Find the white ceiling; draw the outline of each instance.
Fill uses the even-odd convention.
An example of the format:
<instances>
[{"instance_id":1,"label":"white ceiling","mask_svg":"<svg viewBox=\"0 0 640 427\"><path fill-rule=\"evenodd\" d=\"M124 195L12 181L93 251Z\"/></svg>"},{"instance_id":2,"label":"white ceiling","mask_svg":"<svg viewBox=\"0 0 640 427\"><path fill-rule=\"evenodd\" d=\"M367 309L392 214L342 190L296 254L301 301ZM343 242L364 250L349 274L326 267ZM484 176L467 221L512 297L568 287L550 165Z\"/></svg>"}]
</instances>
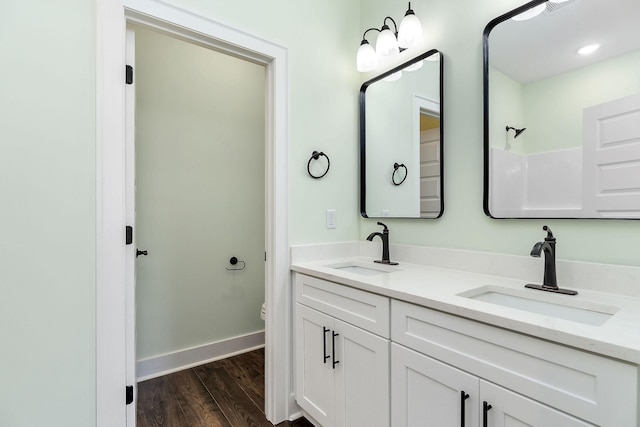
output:
<instances>
[{"instance_id":1,"label":"white ceiling","mask_svg":"<svg viewBox=\"0 0 640 427\"><path fill-rule=\"evenodd\" d=\"M499 24L490 32L489 39L490 65L519 82L526 83L557 75L590 64L640 49L640 0L572 0L565 3L556 4L548 2L546 11L532 19L525 21L515 21L510 19ZM591 55L587 56L578 55L577 51L580 47L592 43L600 43L600 49Z\"/></svg>"}]
</instances>

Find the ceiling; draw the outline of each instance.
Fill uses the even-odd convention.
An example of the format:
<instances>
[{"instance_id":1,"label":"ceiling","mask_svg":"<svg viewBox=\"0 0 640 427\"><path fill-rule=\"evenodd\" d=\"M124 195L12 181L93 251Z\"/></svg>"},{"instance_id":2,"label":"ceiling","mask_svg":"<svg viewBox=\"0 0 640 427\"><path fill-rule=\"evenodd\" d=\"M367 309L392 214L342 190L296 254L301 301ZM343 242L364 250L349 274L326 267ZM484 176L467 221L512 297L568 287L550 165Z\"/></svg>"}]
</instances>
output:
<instances>
[{"instance_id":1,"label":"ceiling","mask_svg":"<svg viewBox=\"0 0 640 427\"><path fill-rule=\"evenodd\" d=\"M640 0L572 0L565 3L554 4L548 1L546 10L538 16L526 21L517 21L509 19L497 25L489 34L489 51L490 65L499 70L520 83L527 83L556 75L640 49ZM576 50L590 43L600 43L600 49L588 56L579 55Z\"/></svg>"}]
</instances>

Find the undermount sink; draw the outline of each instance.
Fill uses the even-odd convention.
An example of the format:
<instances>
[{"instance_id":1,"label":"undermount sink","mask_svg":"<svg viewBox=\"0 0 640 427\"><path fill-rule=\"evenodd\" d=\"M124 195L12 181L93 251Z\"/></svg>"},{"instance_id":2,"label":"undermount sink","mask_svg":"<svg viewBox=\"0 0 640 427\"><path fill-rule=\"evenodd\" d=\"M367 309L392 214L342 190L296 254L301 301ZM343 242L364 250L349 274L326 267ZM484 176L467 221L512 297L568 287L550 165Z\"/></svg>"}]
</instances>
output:
<instances>
[{"instance_id":1,"label":"undermount sink","mask_svg":"<svg viewBox=\"0 0 640 427\"><path fill-rule=\"evenodd\" d=\"M382 265L378 266L370 265L366 263L362 262L349 262L347 263L335 264L327 267L345 272L346 272L369 276L389 273L395 271L394 269L390 268L386 268Z\"/></svg>"},{"instance_id":2,"label":"undermount sink","mask_svg":"<svg viewBox=\"0 0 640 427\"><path fill-rule=\"evenodd\" d=\"M580 300L571 300L567 298L574 298L552 294L544 294L539 291L514 289L495 286L485 286L465 292L457 295L479 301L481 301L551 317L562 319L599 327L615 314L619 308Z\"/></svg>"}]
</instances>

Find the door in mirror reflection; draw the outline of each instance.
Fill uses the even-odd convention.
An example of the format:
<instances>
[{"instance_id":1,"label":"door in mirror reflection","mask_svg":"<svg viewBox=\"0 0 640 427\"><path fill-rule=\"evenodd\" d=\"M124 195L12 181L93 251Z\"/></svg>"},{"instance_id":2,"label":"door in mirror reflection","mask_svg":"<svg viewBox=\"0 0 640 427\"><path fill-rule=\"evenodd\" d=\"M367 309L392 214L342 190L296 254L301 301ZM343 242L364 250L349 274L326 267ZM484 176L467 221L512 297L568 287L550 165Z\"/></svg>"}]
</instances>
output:
<instances>
[{"instance_id":1,"label":"door in mirror reflection","mask_svg":"<svg viewBox=\"0 0 640 427\"><path fill-rule=\"evenodd\" d=\"M361 212L364 217L437 218L443 214L443 173L442 150L443 140L442 121L442 54L436 50L430 50L414 57L388 72L366 82L361 86L360 95L361 192Z\"/></svg>"},{"instance_id":2,"label":"door in mirror reflection","mask_svg":"<svg viewBox=\"0 0 640 427\"><path fill-rule=\"evenodd\" d=\"M484 121L485 167L484 208L487 215L498 218L640 218L640 0L570 0L559 3L536 0L495 19L486 26L484 37ZM538 14L526 20L515 20L536 7L541 7Z\"/></svg>"},{"instance_id":3,"label":"door in mirror reflection","mask_svg":"<svg viewBox=\"0 0 640 427\"><path fill-rule=\"evenodd\" d=\"M435 218L440 216L442 203L441 192L442 168L441 159L440 140L441 126L439 114L427 108L421 108L419 121L420 125L419 177L420 185L420 217L425 218Z\"/></svg>"}]
</instances>

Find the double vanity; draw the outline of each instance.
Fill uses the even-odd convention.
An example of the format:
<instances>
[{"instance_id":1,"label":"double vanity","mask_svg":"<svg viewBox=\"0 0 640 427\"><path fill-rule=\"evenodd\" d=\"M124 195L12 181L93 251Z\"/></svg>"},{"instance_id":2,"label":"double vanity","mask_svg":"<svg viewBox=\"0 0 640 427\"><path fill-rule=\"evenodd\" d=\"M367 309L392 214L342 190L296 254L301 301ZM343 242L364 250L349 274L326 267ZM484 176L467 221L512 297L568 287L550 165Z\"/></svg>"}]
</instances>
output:
<instances>
[{"instance_id":1,"label":"double vanity","mask_svg":"<svg viewBox=\"0 0 640 427\"><path fill-rule=\"evenodd\" d=\"M422 247L394 246L390 255L387 227L369 235L367 241L382 240L382 258L370 251L375 244L364 242L292 248L295 346L295 399L307 416L320 426L553 427L583 426L640 427L640 268L555 260L555 238L546 225L547 238L533 246L530 257ZM640 109L637 24L640 13L636 0L595 1L533 0L488 22L483 35L484 213L493 218L565 218L640 219L637 178L640 143L637 113ZM444 63L446 55L435 49L415 53L407 49L403 62L363 83L360 90L360 211L364 218L438 219L444 212ZM584 40L608 40L596 54L588 57L576 54Z\"/></svg>"},{"instance_id":2,"label":"double vanity","mask_svg":"<svg viewBox=\"0 0 640 427\"><path fill-rule=\"evenodd\" d=\"M379 246L365 241L345 244L292 248L292 270L294 274L295 386L296 400L307 416L321 426L528 426L638 426L640 331L639 268L558 261L558 280L563 287L579 290L579 295L565 295L524 288L526 283L541 283L543 262L534 258L445 249L393 245L392 252L400 263L396 266L373 263ZM602 293L601 277L608 277L615 293Z\"/></svg>"}]
</instances>

